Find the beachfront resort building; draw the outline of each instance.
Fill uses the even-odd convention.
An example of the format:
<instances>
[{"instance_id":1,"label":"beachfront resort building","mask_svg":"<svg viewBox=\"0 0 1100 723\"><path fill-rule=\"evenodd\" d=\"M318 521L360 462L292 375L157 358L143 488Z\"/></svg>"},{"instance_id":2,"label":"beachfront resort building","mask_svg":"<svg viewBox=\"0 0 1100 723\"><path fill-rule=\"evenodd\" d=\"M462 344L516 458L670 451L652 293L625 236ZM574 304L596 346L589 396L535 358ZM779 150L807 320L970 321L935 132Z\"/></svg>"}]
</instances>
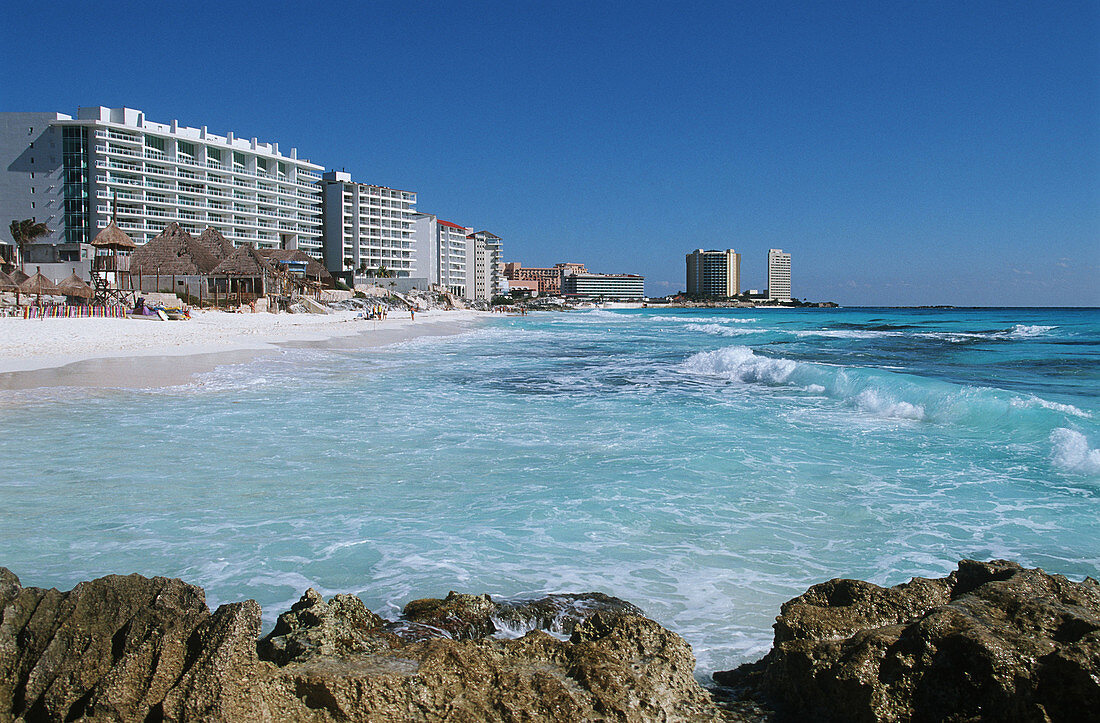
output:
<instances>
[{"instance_id":1,"label":"beachfront resort building","mask_svg":"<svg viewBox=\"0 0 1100 723\"><path fill-rule=\"evenodd\" d=\"M487 231L480 231L467 236L468 242L471 247L474 272L473 277L473 294L471 298L489 299L504 292L507 282L504 276L502 259L503 243L501 238Z\"/></svg>"},{"instance_id":2,"label":"beachfront resort building","mask_svg":"<svg viewBox=\"0 0 1100 723\"><path fill-rule=\"evenodd\" d=\"M390 274L401 278L424 276L427 269L417 269L414 232L416 193L352 181L350 174L342 171L331 171L323 174L320 184L323 190L323 242L325 263L330 272L368 273L383 268Z\"/></svg>"},{"instance_id":3,"label":"beachfront resort building","mask_svg":"<svg viewBox=\"0 0 1100 723\"><path fill-rule=\"evenodd\" d=\"M791 255L779 249L770 249L768 253L768 300L791 301Z\"/></svg>"},{"instance_id":4,"label":"beachfront resort building","mask_svg":"<svg viewBox=\"0 0 1100 723\"><path fill-rule=\"evenodd\" d=\"M569 272L562 276L562 296L569 298L617 300L640 300L644 298L644 277L640 275L626 274L604 274Z\"/></svg>"},{"instance_id":5,"label":"beachfront resort building","mask_svg":"<svg viewBox=\"0 0 1100 723\"><path fill-rule=\"evenodd\" d=\"M686 255L686 269L687 295L692 296L715 298L729 298L740 294L740 255L730 248L723 251L698 249Z\"/></svg>"},{"instance_id":6,"label":"beachfront resort building","mask_svg":"<svg viewBox=\"0 0 1100 723\"><path fill-rule=\"evenodd\" d=\"M5 233L10 220L32 219L46 224L51 233L36 240L40 243L60 243L66 241L64 222L65 202L63 164L63 129L55 124L70 117L59 113L0 113L0 216ZM79 239L87 244L92 239L88 237Z\"/></svg>"},{"instance_id":7,"label":"beachfront resort building","mask_svg":"<svg viewBox=\"0 0 1100 723\"><path fill-rule=\"evenodd\" d=\"M468 269L473 267L468 258L471 246L467 237L473 230L439 218L435 214L417 213L413 216L417 268L421 274L426 274L430 284L457 297L467 297L467 289L472 287L472 279L468 278Z\"/></svg>"},{"instance_id":8,"label":"beachfront resort building","mask_svg":"<svg viewBox=\"0 0 1100 723\"><path fill-rule=\"evenodd\" d=\"M196 235L209 226L237 245L251 243L260 248L300 249L319 259L321 255L321 196L316 182L323 167L298 157L296 148L282 154L277 143L210 133L207 128L149 121L141 110L96 106L79 108L76 118L58 113L0 113L0 219L33 218L46 222L52 232L47 241L88 244L117 212L117 225L140 246L158 235L171 222Z\"/></svg>"},{"instance_id":9,"label":"beachfront resort building","mask_svg":"<svg viewBox=\"0 0 1100 723\"><path fill-rule=\"evenodd\" d=\"M561 296L561 283L563 275L568 272L577 273L588 273L587 269L583 263L559 263L552 267L524 267L518 262L511 262L504 264L503 273L508 280L511 288L526 288L535 292L539 295Z\"/></svg>"}]
</instances>

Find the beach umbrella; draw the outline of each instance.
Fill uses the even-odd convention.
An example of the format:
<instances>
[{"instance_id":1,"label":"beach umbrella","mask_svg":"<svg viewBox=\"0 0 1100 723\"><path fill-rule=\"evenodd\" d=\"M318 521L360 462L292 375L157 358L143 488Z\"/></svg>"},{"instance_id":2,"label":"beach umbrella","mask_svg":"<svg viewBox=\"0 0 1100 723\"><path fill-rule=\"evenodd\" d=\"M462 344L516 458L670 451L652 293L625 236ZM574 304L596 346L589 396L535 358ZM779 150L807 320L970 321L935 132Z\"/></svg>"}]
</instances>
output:
<instances>
[{"instance_id":1,"label":"beach umbrella","mask_svg":"<svg viewBox=\"0 0 1100 723\"><path fill-rule=\"evenodd\" d=\"M36 273L20 284L20 291L29 294L35 294L39 303L41 300L41 295L58 295L62 293L51 281L40 273L40 271L36 271Z\"/></svg>"},{"instance_id":2,"label":"beach umbrella","mask_svg":"<svg viewBox=\"0 0 1100 723\"><path fill-rule=\"evenodd\" d=\"M17 291L19 288L18 284L9 276L1 271L0 274L0 291Z\"/></svg>"},{"instance_id":3,"label":"beach umbrella","mask_svg":"<svg viewBox=\"0 0 1100 723\"><path fill-rule=\"evenodd\" d=\"M74 273L58 284L57 287L64 296L88 299L94 296L94 289Z\"/></svg>"},{"instance_id":4,"label":"beach umbrella","mask_svg":"<svg viewBox=\"0 0 1100 723\"><path fill-rule=\"evenodd\" d=\"M29 278L30 278L27 274L20 269L16 269L8 276L17 284L21 284Z\"/></svg>"}]
</instances>

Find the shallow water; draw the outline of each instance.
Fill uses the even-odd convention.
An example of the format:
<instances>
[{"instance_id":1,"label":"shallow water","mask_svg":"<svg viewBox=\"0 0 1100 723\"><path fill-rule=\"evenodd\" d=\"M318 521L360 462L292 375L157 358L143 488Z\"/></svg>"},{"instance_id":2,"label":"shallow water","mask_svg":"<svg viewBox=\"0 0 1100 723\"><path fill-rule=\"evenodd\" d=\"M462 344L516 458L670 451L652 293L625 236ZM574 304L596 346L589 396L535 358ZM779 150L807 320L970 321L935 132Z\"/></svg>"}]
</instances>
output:
<instances>
[{"instance_id":1,"label":"shallow water","mask_svg":"<svg viewBox=\"0 0 1100 723\"><path fill-rule=\"evenodd\" d=\"M0 393L0 561L29 585L68 587L91 576L131 572L177 576L205 587L211 605L251 597L262 603L268 625L310 585L326 595L354 591L374 610L393 616L408 600L455 590L512 597L552 592L603 591L632 601L692 643L702 672L731 667L766 652L779 605L815 582L843 575L893 585L914 575L943 576L962 558L1008 558L1076 578L1100 573L1100 313L1095 310L755 310L601 311L493 319L473 332L365 350L294 349L204 374L188 385L152 390L55 389Z\"/></svg>"}]
</instances>

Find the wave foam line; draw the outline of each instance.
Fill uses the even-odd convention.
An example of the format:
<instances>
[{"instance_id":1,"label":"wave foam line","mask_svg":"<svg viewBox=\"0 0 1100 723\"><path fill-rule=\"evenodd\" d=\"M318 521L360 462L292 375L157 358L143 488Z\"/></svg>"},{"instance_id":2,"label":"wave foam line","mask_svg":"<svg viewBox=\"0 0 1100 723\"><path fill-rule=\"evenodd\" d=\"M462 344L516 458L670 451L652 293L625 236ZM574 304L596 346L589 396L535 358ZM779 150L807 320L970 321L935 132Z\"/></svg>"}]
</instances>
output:
<instances>
[{"instance_id":1,"label":"wave foam line","mask_svg":"<svg viewBox=\"0 0 1100 723\"><path fill-rule=\"evenodd\" d=\"M721 377L744 384L797 387L811 394L827 396L876 417L961 423L978 427L1018 427L1024 424L1036 424L1047 429L1064 424L1066 416L1089 418L1090 414L1071 405L1052 402L1033 396L1021 398L998 389L965 386L874 368L835 367L777 357L759 356L746 346L731 346L719 350L696 353L681 364L681 371L691 374Z\"/></svg>"}]
</instances>

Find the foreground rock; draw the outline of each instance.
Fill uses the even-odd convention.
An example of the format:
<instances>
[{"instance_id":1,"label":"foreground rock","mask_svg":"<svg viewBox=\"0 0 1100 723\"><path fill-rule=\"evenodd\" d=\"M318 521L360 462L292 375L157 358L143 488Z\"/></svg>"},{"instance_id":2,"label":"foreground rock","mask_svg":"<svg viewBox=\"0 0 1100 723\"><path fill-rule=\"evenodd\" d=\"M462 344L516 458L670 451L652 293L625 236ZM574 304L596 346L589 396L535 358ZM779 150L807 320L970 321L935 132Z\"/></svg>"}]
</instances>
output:
<instances>
[{"instance_id":1,"label":"foreground rock","mask_svg":"<svg viewBox=\"0 0 1100 723\"><path fill-rule=\"evenodd\" d=\"M760 662L713 675L715 680L777 709L779 719L834 721L1073 721L1089 719L1100 712L1100 585L1090 578L1081 583L1004 561L961 561L957 571L943 579L920 579L888 589L856 580L831 580L784 604L776 623L774 649Z\"/></svg>"},{"instance_id":2,"label":"foreground rock","mask_svg":"<svg viewBox=\"0 0 1100 723\"><path fill-rule=\"evenodd\" d=\"M500 605L486 596L458 596L412 603L406 628L386 621L366 609L357 597L339 595L327 602L311 589L278 622L271 634L258 642L261 608L253 601L224 605L210 614L202 589L173 579L111 576L79 584L70 593L22 587L15 575L0 567L0 722L95 720L124 721L710 721L722 715L693 677L694 660L689 645L627 604L605 596L560 596L528 606ZM516 640L485 637L490 627L537 624L550 619L572 632L568 642L536 629ZM467 639L427 637L425 631L453 629Z\"/></svg>"}]
</instances>

